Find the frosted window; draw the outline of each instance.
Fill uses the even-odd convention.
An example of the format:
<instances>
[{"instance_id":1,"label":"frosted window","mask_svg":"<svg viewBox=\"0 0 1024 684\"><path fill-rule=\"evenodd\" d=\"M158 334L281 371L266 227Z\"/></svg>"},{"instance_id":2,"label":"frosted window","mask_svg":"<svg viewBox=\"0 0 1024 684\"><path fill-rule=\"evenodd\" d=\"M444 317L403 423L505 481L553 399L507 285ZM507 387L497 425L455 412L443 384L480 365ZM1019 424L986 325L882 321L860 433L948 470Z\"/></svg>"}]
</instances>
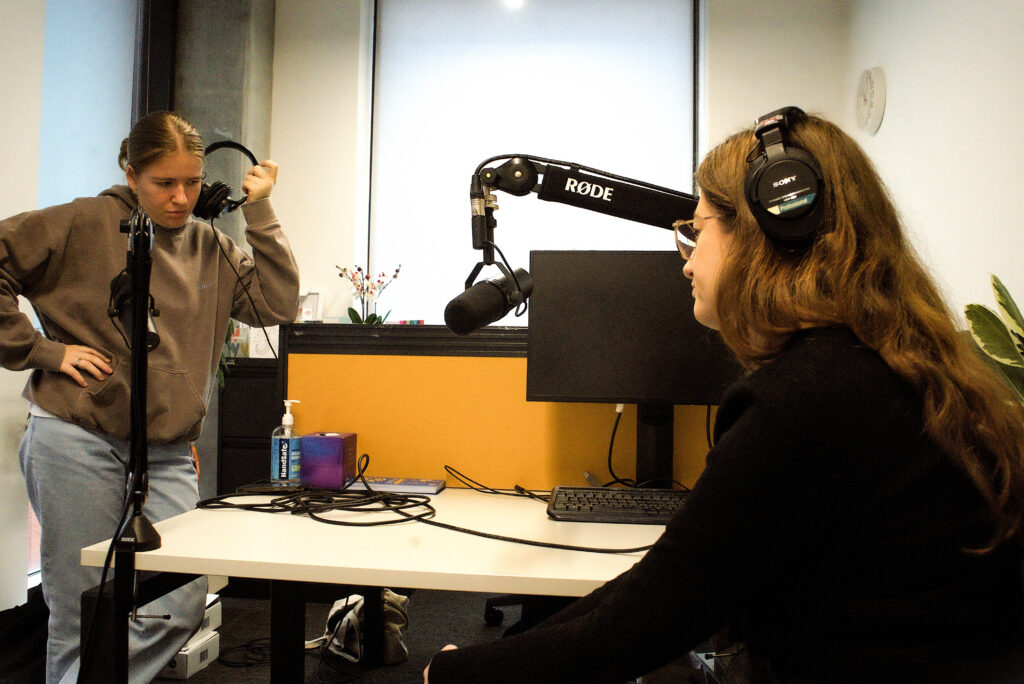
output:
<instances>
[{"instance_id":1,"label":"frosted window","mask_svg":"<svg viewBox=\"0 0 1024 684\"><path fill-rule=\"evenodd\" d=\"M459 292L481 253L471 248L469 181L479 162L505 152L565 160L683 191L692 190L693 126L692 6L690 2L649 0L635 3L607 0L524 0L518 10L501 0L382 0L378 3L372 155L370 252L373 270L391 273L400 262L403 272L381 300L380 314L392 309L390 321L413 318L442 324L444 305ZM535 194L519 197L498 193L496 241L514 268L528 268L530 249L674 249L671 232L537 199ZM510 314L499 325L525 324ZM500 275L492 266L480 278Z\"/></svg>"},{"instance_id":2,"label":"frosted window","mask_svg":"<svg viewBox=\"0 0 1024 684\"><path fill-rule=\"evenodd\" d=\"M81 196L94 196L115 183L127 183L117 163L121 143L130 131L137 3L133 1L86 0L70 3L50 1L46 5L46 13L39 163L38 206L43 207L66 202Z\"/></svg>"}]
</instances>

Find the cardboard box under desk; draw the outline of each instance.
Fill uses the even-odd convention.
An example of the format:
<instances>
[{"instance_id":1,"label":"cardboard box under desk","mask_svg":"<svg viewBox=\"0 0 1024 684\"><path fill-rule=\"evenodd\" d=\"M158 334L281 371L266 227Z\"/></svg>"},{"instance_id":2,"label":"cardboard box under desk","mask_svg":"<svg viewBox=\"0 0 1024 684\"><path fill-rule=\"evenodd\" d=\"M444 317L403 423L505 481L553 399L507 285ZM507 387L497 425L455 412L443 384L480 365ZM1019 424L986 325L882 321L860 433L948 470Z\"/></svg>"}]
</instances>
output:
<instances>
[{"instance_id":1,"label":"cardboard box under desk","mask_svg":"<svg viewBox=\"0 0 1024 684\"><path fill-rule=\"evenodd\" d=\"M220 636L218 631L214 630L204 633L199 633L200 640L196 643L191 640L157 676L172 679L188 679L218 658Z\"/></svg>"},{"instance_id":2,"label":"cardboard box under desk","mask_svg":"<svg viewBox=\"0 0 1024 684\"><path fill-rule=\"evenodd\" d=\"M170 663L159 673L158 677L174 679L187 679L203 668L219 656L219 634L216 630L222 625L222 605L217 594L207 594L207 605L201 625Z\"/></svg>"}]
</instances>

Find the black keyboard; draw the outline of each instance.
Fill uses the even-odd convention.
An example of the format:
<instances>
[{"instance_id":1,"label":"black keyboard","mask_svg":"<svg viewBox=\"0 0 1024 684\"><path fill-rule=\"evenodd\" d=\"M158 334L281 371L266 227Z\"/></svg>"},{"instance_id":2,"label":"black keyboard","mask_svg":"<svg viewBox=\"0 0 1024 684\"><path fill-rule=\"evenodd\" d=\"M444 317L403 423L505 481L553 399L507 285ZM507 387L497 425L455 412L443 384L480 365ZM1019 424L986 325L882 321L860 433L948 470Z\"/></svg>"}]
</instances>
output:
<instances>
[{"instance_id":1,"label":"black keyboard","mask_svg":"<svg viewBox=\"0 0 1024 684\"><path fill-rule=\"evenodd\" d=\"M582 522L649 524L666 524L684 503L687 491L678 489L578 487L557 486L551 491L547 511L549 517L556 520Z\"/></svg>"}]
</instances>

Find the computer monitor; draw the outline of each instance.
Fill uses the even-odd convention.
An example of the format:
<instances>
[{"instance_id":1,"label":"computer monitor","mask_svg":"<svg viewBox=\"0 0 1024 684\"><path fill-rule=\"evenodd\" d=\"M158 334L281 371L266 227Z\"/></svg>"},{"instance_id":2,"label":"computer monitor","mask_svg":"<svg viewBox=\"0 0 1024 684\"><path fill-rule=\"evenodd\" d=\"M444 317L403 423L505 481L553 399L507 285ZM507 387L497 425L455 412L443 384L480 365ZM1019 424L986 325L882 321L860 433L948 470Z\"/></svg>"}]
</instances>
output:
<instances>
[{"instance_id":1,"label":"computer monitor","mask_svg":"<svg viewBox=\"0 0 1024 684\"><path fill-rule=\"evenodd\" d=\"M656 486L669 486L672 476L673 444L673 405L710 405L719 403L724 388L741 375L741 369L716 332L695 321L690 283L682 273L684 262L676 251L532 251L530 270L535 286L529 301L527 400L637 404L637 447L636 482Z\"/></svg>"}]
</instances>

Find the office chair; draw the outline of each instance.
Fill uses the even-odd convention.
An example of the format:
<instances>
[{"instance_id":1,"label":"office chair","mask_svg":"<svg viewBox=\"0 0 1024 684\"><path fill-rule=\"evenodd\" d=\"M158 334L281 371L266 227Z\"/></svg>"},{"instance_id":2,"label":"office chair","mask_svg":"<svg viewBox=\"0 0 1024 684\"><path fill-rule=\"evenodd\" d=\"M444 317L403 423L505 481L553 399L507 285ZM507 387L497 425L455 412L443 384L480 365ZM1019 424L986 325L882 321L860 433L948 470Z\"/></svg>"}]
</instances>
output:
<instances>
[{"instance_id":1,"label":"office chair","mask_svg":"<svg viewBox=\"0 0 1024 684\"><path fill-rule=\"evenodd\" d=\"M517 605L521 606L520 619L503 632L503 636L510 636L526 630L561 610L575 601L576 597L520 595L502 595L489 598L485 600L484 618L485 624L489 626L498 626L504 621L504 612L498 608Z\"/></svg>"}]
</instances>

